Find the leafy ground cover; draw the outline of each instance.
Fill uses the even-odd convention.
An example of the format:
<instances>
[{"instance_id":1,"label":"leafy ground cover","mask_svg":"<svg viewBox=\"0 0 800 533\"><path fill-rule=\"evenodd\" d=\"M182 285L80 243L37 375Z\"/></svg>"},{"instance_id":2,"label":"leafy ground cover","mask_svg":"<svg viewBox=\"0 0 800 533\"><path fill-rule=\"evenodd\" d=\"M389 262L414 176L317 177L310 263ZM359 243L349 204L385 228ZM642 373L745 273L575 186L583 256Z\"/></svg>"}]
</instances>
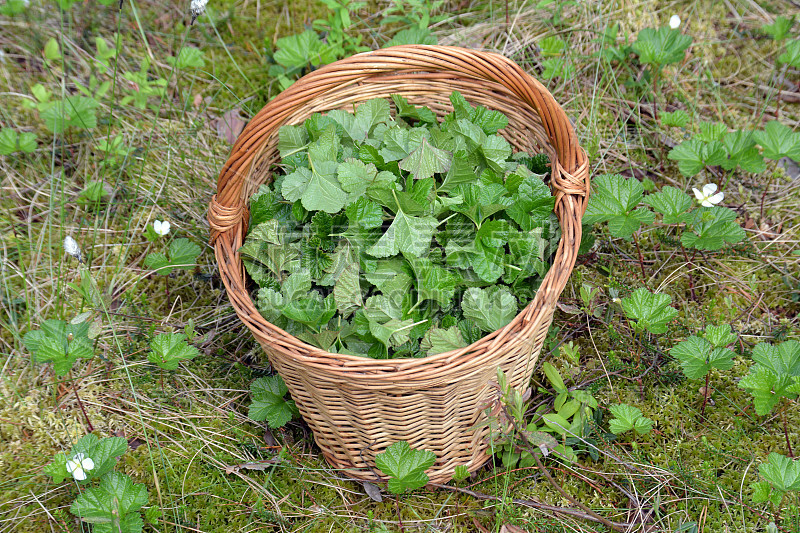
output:
<instances>
[{"instance_id":1,"label":"leafy ground cover","mask_svg":"<svg viewBox=\"0 0 800 533\"><path fill-rule=\"evenodd\" d=\"M800 27L791 1L638 3L474 2L212 2L191 26L187 4L5 0L0 6L0 151L2 252L0 422L0 526L3 531L512 531L800 531L798 439L800 258L798 247ZM529 393L509 390L499 374L491 414L493 463L473 476L462 472L447 486L420 487L429 456L397 445L380 460L394 482L386 487L357 484L326 466L281 383L227 302L207 240L206 207L231 144L248 118L303 72L361 50L408 42L456 44L502 52L542 81L569 114L591 161L595 184L583 251L562 299Z\"/></svg>"}]
</instances>

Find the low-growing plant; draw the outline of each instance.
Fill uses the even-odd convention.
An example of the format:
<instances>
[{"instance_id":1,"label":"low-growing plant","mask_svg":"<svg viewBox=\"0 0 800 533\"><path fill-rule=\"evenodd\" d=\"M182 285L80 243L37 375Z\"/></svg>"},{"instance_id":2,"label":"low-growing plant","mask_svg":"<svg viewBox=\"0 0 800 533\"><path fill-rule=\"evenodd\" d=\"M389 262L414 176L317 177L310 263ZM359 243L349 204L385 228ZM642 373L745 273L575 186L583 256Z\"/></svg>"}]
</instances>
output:
<instances>
[{"instance_id":1,"label":"low-growing plant","mask_svg":"<svg viewBox=\"0 0 800 533\"><path fill-rule=\"evenodd\" d=\"M774 452L769 454L767 461L759 464L759 473L764 480L751 484L754 503L771 502L779 510L788 493L794 492L800 494L800 459L793 459Z\"/></svg>"},{"instance_id":2,"label":"low-growing plant","mask_svg":"<svg viewBox=\"0 0 800 533\"><path fill-rule=\"evenodd\" d=\"M376 466L389 477L387 489L394 494L400 494L423 487L428 483L429 479L425 471L432 466L436 460L436 456L432 451L412 449L407 441L399 441L389 446L382 452L376 455L375 460Z\"/></svg>"},{"instance_id":3,"label":"low-growing plant","mask_svg":"<svg viewBox=\"0 0 800 533\"><path fill-rule=\"evenodd\" d=\"M609 428L611 432L617 435L633 430L639 435L644 435L650 433L654 423L652 419L645 417L639 408L625 404L618 404L609 406L609 410L613 417L609 422Z\"/></svg>"},{"instance_id":4,"label":"low-growing plant","mask_svg":"<svg viewBox=\"0 0 800 533\"><path fill-rule=\"evenodd\" d=\"M542 180L548 170L545 157L512 156L511 145L495 133L506 125L507 118L495 111L469 105L458 92L450 96L455 110L438 125L431 109L413 107L402 97L394 96L398 116L391 118L386 100L371 100L358 105L354 115L340 110L311 116L304 125L281 127L278 146L286 173L251 197L251 229L240 251L250 277L261 286L255 301L263 317L303 340L327 350L381 358L431 355L465 346L506 325L533 295L531 289L546 272L548 259L559 236L552 209L555 201Z\"/></svg>"},{"instance_id":5,"label":"low-growing plant","mask_svg":"<svg viewBox=\"0 0 800 533\"><path fill-rule=\"evenodd\" d=\"M275 375L263 377L252 382L250 389L252 402L249 407L248 417L255 421L266 421L270 428L275 429L283 426L293 418L299 416L299 412L294 401L286 398L288 389L280 375Z\"/></svg>"},{"instance_id":6,"label":"low-growing plant","mask_svg":"<svg viewBox=\"0 0 800 533\"><path fill-rule=\"evenodd\" d=\"M154 97L163 97L166 91L167 81L163 78L152 78L149 73L150 67L150 60L146 57L141 60L139 71L123 73L123 77L131 83L126 84L129 93L120 100L122 107L132 103L136 107L141 110L147 109L149 100ZM157 106L151 105L150 110L157 111Z\"/></svg>"},{"instance_id":7,"label":"low-growing plant","mask_svg":"<svg viewBox=\"0 0 800 533\"><path fill-rule=\"evenodd\" d=\"M730 325L707 326L702 337L694 335L679 343L671 349L670 354L679 361L685 376L692 380L705 378L704 398L700 414L703 414L709 397L709 373L712 368L716 368L720 370L730 370L733 366L733 358L735 354L728 346L736 341L737 337L732 331Z\"/></svg>"},{"instance_id":8,"label":"low-growing plant","mask_svg":"<svg viewBox=\"0 0 800 533\"><path fill-rule=\"evenodd\" d=\"M69 128L73 128L77 130L87 130L94 129L97 124L96 109L99 104L97 100L92 97L75 95L60 99L53 99L53 94L40 84L36 84L30 89L38 102L34 103L26 100L24 105L30 108L34 108L38 111L40 118L48 129L52 132L58 134L62 133Z\"/></svg>"},{"instance_id":9,"label":"low-growing plant","mask_svg":"<svg viewBox=\"0 0 800 533\"><path fill-rule=\"evenodd\" d=\"M151 252L145 258L144 263L147 267L162 275L168 275L177 269L188 269L193 268L197 259L201 252L201 248L196 244L185 238L179 238L172 241L169 245L167 254L160 252Z\"/></svg>"},{"instance_id":10,"label":"low-growing plant","mask_svg":"<svg viewBox=\"0 0 800 533\"><path fill-rule=\"evenodd\" d=\"M779 405L779 414L783 423L784 434L789 455L793 456L789 429L787 423L786 412L800 393L800 342L793 340L789 340L777 345L766 343L759 343L754 347L752 356L754 363L750 368L749 374L743 377L739 382L739 387L749 391L753 396L753 401L756 413L762 416L771 412L775 407Z\"/></svg>"},{"instance_id":11,"label":"low-growing plant","mask_svg":"<svg viewBox=\"0 0 800 533\"><path fill-rule=\"evenodd\" d=\"M0 155L9 155L18 151L30 153L36 150L37 146L37 139L35 134L30 132L25 132L19 133L15 130L11 128L2 128L0 131Z\"/></svg>"},{"instance_id":12,"label":"low-growing plant","mask_svg":"<svg viewBox=\"0 0 800 533\"><path fill-rule=\"evenodd\" d=\"M124 454L128 447L127 441L120 437L111 437L99 439L94 434L88 434L78 440L68 453L60 453L55 456L53 462L44 468L44 473L51 476L56 484L61 484L66 478L71 477L81 485L86 487L71 504L70 512L84 522L94 524L93 531L97 533L141 533L144 524L139 510L148 502L148 495L145 485L135 483L128 475L113 471L118 457Z\"/></svg>"}]
</instances>

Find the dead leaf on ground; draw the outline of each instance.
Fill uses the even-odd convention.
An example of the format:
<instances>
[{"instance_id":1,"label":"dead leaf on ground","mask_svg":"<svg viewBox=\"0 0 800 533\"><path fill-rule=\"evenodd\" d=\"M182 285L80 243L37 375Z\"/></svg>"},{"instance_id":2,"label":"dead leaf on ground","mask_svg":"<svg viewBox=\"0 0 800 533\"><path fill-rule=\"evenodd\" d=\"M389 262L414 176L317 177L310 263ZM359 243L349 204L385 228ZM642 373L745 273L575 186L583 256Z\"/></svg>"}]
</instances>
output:
<instances>
[{"instance_id":1,"label":"dead leaf on ground","mask_svg":"<svg viewBox=\"0 0 800 533\"><path fill-rule=\"evenodd\" d=\"M225 140L230 144L234 144L236 140L248 122L240 116L241 108L235 108L228 111L221 117L214 120L213 123L218 135L221 139Z\"/></svg>"},{"instance_id":2,"label":"dead leaf on ground","mask_svg":"<svg viewBox=\"0 0 800 533\"><path fill-rule=\"evenodd\" d=\"M368 481L364 481L363 486L366 493L373 501L378 502L383 502L382 494L380 488L376 485Z\"/></svg>"},{"instance_id":3,"label":"dead leaf on ground","mask_svg":"<svg viewBox=\"0 0 800 533\"><path fill-rule=\"evenodd\" d=\"M506 524L501 527L500 533L528 533L527 531L517 526L509 524Z\"/></svg>"}]
</instances>

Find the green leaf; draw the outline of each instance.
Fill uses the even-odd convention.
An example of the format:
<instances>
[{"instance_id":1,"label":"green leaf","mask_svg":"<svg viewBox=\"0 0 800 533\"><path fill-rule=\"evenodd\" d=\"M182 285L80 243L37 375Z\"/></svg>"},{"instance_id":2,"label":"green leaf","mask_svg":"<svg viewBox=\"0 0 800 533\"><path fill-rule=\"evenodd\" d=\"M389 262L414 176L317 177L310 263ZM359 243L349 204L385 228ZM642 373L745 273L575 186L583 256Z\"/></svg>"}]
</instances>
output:
<instances>
[{"instance_id":1,"label":"green leaf","mask_svg":"<svg viewBox=\"0 0 800 533\"><path fill-rule=\"evenodd\" d=\"M772 485L773 489L781 492L794 491L800 491L800 460L796 459L792 459L774 452L768 455L767 462L759 464L759 472L764 479Z\"/></svg>"},{"instance_id":2,"label":"green leaf","mask_svg":"<svg viewBox=\"0 0 800 533\"><path fill-rule=\"evenodd\" d=\"M427 484L429 477L423 472L436 462L436 455L429 451L412 449L406 441L400 441L389 446L375 457L376 466L385 474L390 477L387 488L394 494L401 494L409 490L414 490Z\"/></svg>"},{"instance_id":3,"label":"green leaf","mask_svg":"<svg viewBox=\"0 0 800 533\"><path fill-rule=\"evenodd\" d=\"M517 301L509 289L503 286L497 286L490 289L484 289L472 287L465 291L461 305L464 316L473 320L480 329L486 332L493 332L507 325L517 315Z\"/></svg>"},{"instance_id":4,"label":"green leaf","mask_svg":"<svg viewBox=\"0 0 800 533\"><path fill-rule=\"evenodd\" d=\"M430 247L432 236L438 224L437 218L429 217L418 217L407 215L399 208L393 222L377 242L366 251L374 257L382 258L395 255L399 252L418 257L423 255Z\"/></svg>"},{"instance_id":5,"label":"green leaf","mask_svg":"<svg viewBox=\"0 0 800 533\"><path fill-rule=\"evenodd\" d=\"M652 430L653 422L650 418L644 417L641 411L636 407L625 404L619 404L608 407L614 417L609 423L609 428L612 433L618 435L631 430L635 430L637 434L642 435L649 433Z\"/></svg>"},{"instance_id":6,"label":"green leaf","mask_svg":"<svg viewBox=\"0 0 800 533\"><path fill-rule=\"evenodd\" d=\"M668 323L677 316L678 311L670 305L672 299L670 295L661 293L655 295L644 288L639 288L629 296L622 299L621 304L628 319L636 321L634 327L655 334L666 333Z\"/></svg>"},{"instance_id":7,"label":"green leaf","mask_svg":"<svg viewBox=\"0 0 800 533\"><path fill-rule=\"evenodd\" d=\"M722 167L727 170L732 170L740 165L745 171L753 173L760 173L767 169L763 158L755 146L755 139L752 131L737 131L726 134L723 138L723 145L727 154L727 159L721 163Z\"/></svg>"},{"instance_id":8,"label":"green leaf","mask_svg":"<svg viewBox=\"0 0 800 533\"><path fill-rule=\"evenodd\" d=\"M664 186L660 192L650 194L645 197L643 202L649 205L656 211L663 214L663 224L676 224L680 222L680 217L688 211L692 205L692 199L689 195L674 187L668 186Z\"/></svg>"},{"instance_id":9,"label":"green leaf","mask_svg":"<svg viewBox=\"0 0 800 533\"><path fill-rule=\"evenodd\" d=\"M727 243L736 243L742 241L746 236L744 231L735 221L735 212L725 207L713 206L715 207L698 209L682 217L687 224L687 230L681 234L681 244L688 248L695 248L701 250L719 250Z\"/></svg>"},{"instance_id":10,"label":"green leaf","mask_svg":"<svg viewBox=\"0 0 800 533\"><path fill-rule=\"evenodd\" d=\"M347 206L345 210L346 215L351 225L358 225L366 229L379 228L383 222L383 209L379 205L364 197L359 197L356 201Z\"/></svg>"},{"instance_id":11,"label":"green leaf","mask_svg":"<svg viewBox=\"0 0 800 533\"><path fill-rule=\"evenodd\" d=\"M354 118L352 126L348 131L349 136L355 141L359 143L364 142L373 131L378 124L385 124L391 121L390 110L388 101L382 98L366 100L356 107Z\"/></svg>"},{"instance_id":12,"label":"green leaf","mask_svg":"<svg viewBox=\"0 0 800 533\"><path fill-rule=\"evenodd\" d=\"M427 331L420 345L422 350L428 355L432 355L458 349L467 346L467 345L458 327L454 325L446 329L434 327Z\"/></svg>"},{"instance_id":13,"label":"green leaf","mask_svg":"<svg viewBox=\"0 0 800 533\"><path fill-rule=\"evenodd\" d=\"M59 45L55 38L51 37L45 45L44 50L44 56L46 60L52 61L57 60L61 58L61 54Z\"/></svg>"},{"instance_id":14,"label":"green leaf","mask_svg":"<svg viewBox=\"0 0 800 533\"><path fill-rule=\"evenodd\" d=\"M63 482L65 478L69 477L69 472L67 471L66 464L67 459L65 453L59 453L54 456L53 461L43 468L43 473L52 477L54 483L59 484Z\"/></svg>"},{"instance_id":15,"label":"green leaf","mask_svg":"<svg viewBox=\"0 0 800 533\"><path fill-rule=\"evenodd\" d=\"M659 113L659 117L663 125L682 128L686 126L690 117L685 111L679 109L673 112L663 112Z\"/></svg>"},{"instance_id":16,"label":"green leaf","mask_svg":"<svg viewBox=\"0 0 800 533\"><path fill-rule=\"evenodd\" d=\"M662 66L682 61L685 55L685 50L692 44L692 38L688 35L683 34L677 29L673 30L668 27L662 27L658 29L646 28L640 31L636 41L632 44L632 48L639 56L639 61L643 64L653 64Z\"/></svg>"},{"instance_id":17,"label":"green leaf","mask_svg":"<svg viewBox=\"0 0 800 533\"><path fill-rule=\"evenodd\" d=\"M558 371L552 364L548 362L543 362L542 369L546 376L555 390L555 391L559 393L568 391L564 383L563 379Z\"/></svg>"},{"instance_id":18,"label":"green leaf","mask_svg":"<svg viewBox=\"0 0 800 533\"><path fill-rule=\"evenodd\" d=\"M420 301L425 300L431 300L437 302L441 306L445 308L449 306L454 296L456 287L459 283L459 278L456 274L433 263L429 257L417 257L409 256L408 260L412 267L416 280L417 296ZM385 293L387 287L384 286Z\"/></svg>"},{"instance_id":19,"label":"green leaf","mask_svg":"<svg viewBox=\"0 0 800 533\"><path fill-rule=\"evenodd\" d=\"M299 69L309 64L316 66L333 62L337 59L337 52L336 48L323 43L317 33L312 30L307 30L303 33L284 37L277 40L276 45L278 49L274 54L274 59L278 64L291 69Z\"/></svg>"},{"instance_id":20,"label":"green leaf","mask_svg":"<svg viewBox=\"0 0 800 533\"><path fill-rule=\"evenodd\" d=\"M751 483L750 487L753 492L752 499L754 503L761 503L769 501L770 499L771 488L769 482L765 481Z\"/></svg>"},{"instance_id":21,"label":"green leaf","mask_svg":"<svg viewBox=\"0 0 800 533\"><path fill-rule=\"evenodd\" d=\"M611 235L617 238L630 239L634 232L638 231L641 225L652 223L654 219L654 214L646 208L636 208L643 199L644 188L638 180L632 178L628 179L616 175L602 175L593 180L594 192L590 197L587 209L583 219L583 224L593 224L603 222L608 222Z\"/></svg>"},{"instance_id":22,"label":"green leaf","mask_svg":"<svg viewBox=\"0 0 800 533\"><path fill-rule=\"evenodd\" d=\"M34 133L24 132L18 135L16 131L10 128L2 128L0 131L0 155L9 155L17 151L21 151L30 153L36 150L37 146L36 136Z\"/></svg>"},{"instance_id":23,"label":"green leaf","mask_svg":"<svg viewBox=\"0 0 800 533\"><path fill-rule=\"evenodd\" d=\"M724 124L713 122L702 121L699 125L701 132L694 137L705 143L710 143L721 140L722 136L727 132L727 128Z\"/></svg>"},{"instance_id":24,"label":"green leaf","mask_svg":"<svg viewBox=\"0 0 800 533\"><path fill-rule=\"evenodd\" d=\"M205 68L204 52L198 48L186 46L180 49L180 51L177 57L170 57L166 58L166 61L173 66L178 69L201 68Z\"/></svg>"},{"instance_id":25,"label":"green leaf","mask_svg":"<svg viewBox=\"0 0 800 533\"><path fill-rule=\"evenodd\" d=\"M438 38L432 34L428 28L421 28L417 26L411 26L413 27L401 30L394 35L392 39L383 46L383 48L393 46L415 44L435 45L438 44Z\"/></svg>"},{"instance_id":26,"label":"green leaf","mask_svg":"<svg viewBox=\"0 0 800 533\"><path fill-rule=\"evenodd\" d=\"M128 447L127 441L121 437L110 437L99 439L95 436L90 434L81 438L76 442L71 451L69 457L74 457L77 453L82 453L93 460L94 464L94 468L87 471L87 482L101 477L112 470L116 464L116 459L127 451Z\"/></svg>"},{"instance_id":27,"label":"green leaf","mask_svg":"<svg viewBox=\"0 0 800 533\"><path fill-rule=\"evenodd\" d=\"M488 217L507 208L512 205L515 200L507 195L507 191L503 185L495 183L487 183L481 181L474 183L461 185L455 190L463 199L461 204L451 206L451 210L464 214L478 226ZM536 200L531 198L529 203L522 208L532 206Z\"/></svg>"},{"instance_id":28,"label":"green leaf","mask_svg":"<svg viewBox=\"0 0 800 533\"><path fill-rule=\"evenodd\" d=\"M714 348L713 344L707 340L696 336L692 336L678 344L670 350L670 354L680 362L684 373L689 379L700 379L706 376L711 368L716 368L720 370L730 370L733 366L734 351L726 348Z\"/></svg>"},{"instance_id":29,"label":"green leaf","mask_svg":"<svg viewBox=\"0 0 800 533\"><path fill-rule=\"evenodd\" d=\"M693 138L673 148L668 154L668 158L672 160L678 161L679 169L684 176L691 177L697 174L707 166L723 165L728 159L723 144L719 141L714 141L706 143L697 138Z\"/></svg>"},{"instance_id":30,"label":"green leaf","mask_svg":"<svg viewBox=\"0 0 800 533\"><path fill-rule=\"evenodd\" d=\"M778 58L778 64L787 64L795 68L800 68L800 39L796 39L786 43L785 50Z\"/></svg>"},{"instance_id":31,"label":"green leaf","mask_svg":"<svg viewBox=\"0 0 800 533\"><path fill-rule=\"evenodd\" d=\"M92 340L88 338L89 324L85 322L74 324L52 319L42 323L41 329L28 332L23 339L26 346L32 353L34 362L46 363L51 362L56 375L61 376L67 375L78 358L90 358L94 356L94 349Z\"/></svg>"},{"instance_id":32,"label":"green leaf","mask_svg":"<svg viewBox=\"0 0 800 533\"><path fill-rule=\"evenodd\" d=\"M151 340L150 345L151 350L148 354L148 361L157 365L163 369L168 370L173 370L177 369L179 361L184 360L190 360L197 356L199 352L197 348L186 343L186 335L182 333L163 333L157 335Z\"/></svg>"},{"instance_id":33,"label":"green leaf","mask_svg":"<svg viewBox=\"0 0 800 533\"><path fill-rule=\"evenodd\" d=\"M704 332L704 338L710 342L715 348L721 347L725 347L737 341L738 337L735 333L733 333L730 324L725 324L723 325L709 325Z\"/></svg>"},{"instance_id":34,"label":"green leaf","mask_svg":"<svg viewBox=\"0 0 800 533\"><path fill-rule=\"evenodd\" d=\"M547 221L555 206L555 199L552 195L550 188L535 176L525 176L512 197L513 202L506 209L506 213L525 231L529 231Z\"/></svg>"},{"instance_id":35,"label":"green leaf","mask_svg":"<svg viewBox=\"0 0 800 533\"><path fill-rule=\"evenodd\" d=\"M85 522L102 525L107 524L112 527L107 531L114 531L118 533L140 533L142 524L141 519L137 520L129 515L138 511L149 500L145 484L134 484L130 477L124 474L116 472L111 472L100 480L99 486L89 488L81 494L71 505L70 512Z\"/></svg>"},{"instance_id":36,"label":"green leaf","mask_svg":"<svg viewBox=\"0 0 800 533\"><path fill-rule=\"evenodd\" d=\"M792 16L791 18L782 16L778 16L772 24L764 24L760 29L765 33L771 36L774 40L779 41L785 39L788 35L791 28L795 20L796 16Z\"/></svg>"},{"instance_id":37,"label":"green leaf","mask_svg":"<svg viewBox=\"0 0 800 533\"><path fill-rule=\"evenodd\" d=\"M410 104L407 99L400 95L396 94L392 94L391 97L397 110L397 116L403 118L419 121L429 124L436 124L436 115L427 107L417 107Z\"/></svg>"},{"instance_id":38,"label":"green leaf","mask_svg":"<svg viewBox=\"0 0 800 533\"><path fill-rule=\"evenodd\" d=\"M428 143L426 139L422 139L421 144L416 148L405 158L400 161L399 166L402 169L408 171L413 175L414 179L422 179L430 177L437 173L443 173L448 171L452 162L452 153L434 147Z\"/></svg>"},{"instance_id":39,"label":"green leaf","mask_svg":"<svg viewBox=\"0 0 800 533\"><path fill-rule=\"evenodd\" d=\"M201 252L201 248L196 244L185 238L180 238L172 241L169 246L170 258L170 264L177 268L189 268L194 267L197 259Z\"/></svg>"},{"instance_id":40,"label":"green leaf","mask_svg":"<svg viewBox=\"0 0 800 533\"><path fill-rule=\"evenodd\" d=\"M354 262L347 265L338 278L334 287L333 294L337 309L343 317L347 317L363 305L360 283L360 268L358 262Z\"/></svg>"},{"instance_id":41,"label":"green leaf","mask_svg":"<svg viewBox=\"0 0 800 533\"><path fill-rule=\"evenodd\" d=\"M764 343L757 344L753 351L753 359L755 363L750 369L749 373L740 380L739 387L750 391L754 398L754 404L757 415L765 415L784 398L795 399L800 391L800 343L791 339L777 346Z\"/></svg>"},{"instance_id":42,"label":"green leaf","mask_svg":"<svg viewBox=\"0 0 800 533\"><path fill-rule=\"evenodd\" d=\"M289 125L285 125L279 128L278 145L278 149L283 163L290 156L307 149L309 140L307 130L304 126Z\"/></svg>"},{"instance_id":43,"label":"green leaf","mask_svg":"<svg viewBox=\"0 0 800 533\"><path fill-rule=\"evenodd\" d=\"M771 159L778 160L784 157L788 157L796 161L800 162L800 133L794 132L787 126L774 120L767 123L763 131L757 131L753 132L755 140L763 149L763 157Z\"/></svg>"},{"instance_id":44,"label":"green leaf","mask_svg":"<svg viewBox=\"0 0 800 533\"><path fill-rule=\"evenodd\" d=\"M299 414L294 401L285 399L288 390L282 378L278 374L259 378L253 382L250 387L252 400L248 414L249 418L255 421L267 421L269 427L275 429L283 426Z\"/></svg>"},{"instance_id":45,"label":"green leaf","mask_svg":"<svg viewBox=\"0 0 800 533\"><path fill-rule=\"evenodd\" d=\"M336 312L336 304L333 295L324 298L316 291L312 291L309 296L297 299L286 303L282 311L284 316L290 319L316 329L326 324L333 316Z\"/></svg>"}]
</instances>

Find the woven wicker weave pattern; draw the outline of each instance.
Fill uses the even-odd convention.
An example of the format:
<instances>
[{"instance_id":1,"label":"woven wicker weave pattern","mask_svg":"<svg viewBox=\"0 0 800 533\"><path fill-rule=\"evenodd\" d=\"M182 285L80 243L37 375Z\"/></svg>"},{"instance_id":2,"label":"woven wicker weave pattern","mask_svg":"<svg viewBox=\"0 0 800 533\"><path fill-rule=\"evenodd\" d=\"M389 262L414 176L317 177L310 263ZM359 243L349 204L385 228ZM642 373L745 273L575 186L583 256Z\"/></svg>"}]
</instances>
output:
<instances>
[{"instance_id":1,"label":"woven wicker weave pattern","mask_svg":"<svg viewBox=\"0 0 800 533\"><path fill-rule=\"evenodd\" d=\"M273 366L281 374L329 463L352 476L375 480L374 456L391 443L406 439L412 447L435 451L438 461L428 472L433 482L450 480L457 464L475 470L488 459L485 441L486 429L475 429L491 391L489 384L500 366L517 389L527 386L552 318L555 303L572 270L580 241L580 220L586 206L589 185L588 164L568 118L546 89L512 62L500 55L457 48L419 45L397 47L356 55L308 74L269 103L245 128L220 174L217 193L210 204L209 221L220 272L234 309L264 348ZM552 266L531 303L510 324L464 349L419 359L380 360L330 353L302 342L266 321L257 311L246 290L247 280L237 249L242 245L249 217L246 201L259 185L268 181L277 159L277 132L281 125L300 123L314 112L352 108L356 102L400 93L416 105L427 105L441 116L451 111L448 96L457 89L471 102L504 112L510 123L502 133L517 150L546 152L552 160L551 186L557 199L556 210L562 229L562 238Z\"/></svg>"}]
</instances>

